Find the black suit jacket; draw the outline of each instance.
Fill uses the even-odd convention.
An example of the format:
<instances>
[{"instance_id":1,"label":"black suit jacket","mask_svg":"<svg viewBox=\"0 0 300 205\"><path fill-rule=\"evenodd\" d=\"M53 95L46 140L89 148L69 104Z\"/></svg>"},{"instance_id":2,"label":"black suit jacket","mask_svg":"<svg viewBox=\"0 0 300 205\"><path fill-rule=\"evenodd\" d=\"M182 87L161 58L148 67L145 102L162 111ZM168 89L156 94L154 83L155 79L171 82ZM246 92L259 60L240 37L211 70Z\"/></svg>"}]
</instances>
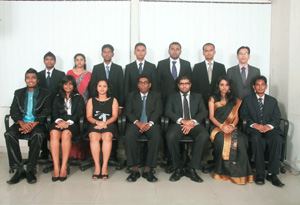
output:
<instances>
[{"instance_id":1,"label":"black suit jacket","mask_svg":"<svg viewBox=\"0 0 300 205\"><path fill-rule=\"evenodd\" d=\"M158 75L158 79L159 89L161 93L163 102L165 104L167 97L172 93L178 91L178 87L176 83L176 80L173 79L170 68L170 57L166 59L158 62L157 71ZM178 76L178 77L183 76L188 76L190 77L192 72L190 64L190 62L180 59L180 72Z\"/></svg>"},{"instance_id":2,"label":"black suit jacket","mask_svg":"<svg viewBox=\"0 0 300 205\"><path fill-rule=\"evenodd\" d=\"M137 120L140 120L141 115L143 106L143 102L139 91L136 91L129 93L126 99L125 109L124 114L126 115L128 123L132 123ZM163 108L161 98L159 93L153 91L149 91L149 92L146 99L146 113L148 120L153 122L156 124L160 122L160 117L162 116L162 112Z\"/></svg>"},{"instance_id":3,"label":"black suit jacket","mask_svg":"<svg viewBox=\"0 0 300 205\"><path fill-rule=\"evenodd\" d=\"M122 67L112 62L111 66L108 80L110 84L112 87L112 96L116 98L119 104L119 106L123 106L124 102L123 73ZM107 79L106 76L106 71L103 63L100 64L96 65L93 68L90 84L90 93L93 93L93 89L97 86L95 84L101 79Z\"/></svg>"},{"instance_id":4,"label":"black suit jacket","mask_svg":"<svg viewBox=\"0 0 300 205\"><path fill-rule=\"evenodd\" d=\"M78 123L81 116L83 116L85 113L85 103L83 98L80 94L76 94L71 100L71 115L68 115L66 110L65 109L64 104L60 103L60 95L58 94L55 98L54 100L52 114L53 121L54 121L59 118L63 119L64 121L71 120L75 123Z\"/></svg>"},{"instance_id":5,"label":"black suit jacket","mask_svg":"<svg viewBox=\"0 0 300 205\"><path fill-rule=\"evenodd\" d=\"M254 129L249 126L255 123L261 124L260 123L260 112L258 100L255 93L244 98L241 108L240 113L241 118L247 119L247 122L248 126L245 133L250 134L252 131ZM280 133L281 133L280 128L280 120L281 114L279 109L277 100L274 98L270 96L265 94L265 97L263 111L263 123L264 125L269 124L273 126L275 130L276 130Z\"/></svg>"},{"instance_id":6,"label":"black suit jacket","mask_svg":"<svg viewBox=\"0 0 300 205\"><path fill-rule=\"evenodd\" d=\"M242 99L246 96L253 94L254 94L254 91L252 85L253 85L253 81L255 77L260 75L260 71L258 68L251 66L248 63L248 75L245 84L243 84L242 78L240 72L239 65L235 66L232 67L227 70L227 76L231 79L233 84L234 84L235 88L237 91L237 97L241 99Z\"/></svg>"},{"instance_id":7,"label":"black suit jacket","mask_svg":"<svg viewBox=\"0 0 300 205\"><path fill-rule=\"evenodd\" d=\"M183 118L183 112L181 96L180 92L176 92L169 96L165 107L165 116L169 118L172 123L176 123L176 122L179 118ZM191 118L195 120L200 124L203 122L204 118L206 118L208 114L208 112L206 108L202 97L201 94L195 93L190 92L190 110Z\"/></svg>"},{"instance_id":8,"label":"black suit jacket","mask_svg":"<svg viewBox=\"0 0 300 205\"><path fill-rule=\"evenodd\" d=\"M204 60L203 62L196 64L195 65L192 74L192 86L191 88L192 92L201 93L207 108L208 101L210 96L214 93L216 86L217 81L221 76L226 75L226 71L224 65L217 62L214 62L213 66L212 79L211 84L209 84L208 74L206 64Z\"/></svg>"},{"instance_id":9,"label":"black suit jacket","mask_svg":"<svg viewBox=\"0 0 300 205\"><path fill-rule=\"evenodd\" d=\"M57 95L59 90L59 86L63 77L65 76L65 73L54 68L52 72L51 78L50 79L50 83L49 87L47 86L46 77L46 69L43 70L38 73L39 83L38 81L38 86L47 90L50 91L51 95L50 97L51 103L52 104L56 95Z\"/></svg>"},{"instance_id":10,"label":"black suit jacket","mask_svg":"<svg viewBox=\"0 0 300 205\"><path fill-rule=\"evenodd\" d=\"M139 71L137 66L136 61L135 61L131 63L127 65L126 64L125 73L125 85L124 83L125 91L125 97L131 92L135 91L139 91L137 85L139 77ZM156 66L153 64L147 61L145 61L142 74L150 78L152 83L151 82L152 85L150 90L153 91L158 91L157 78Z\"/></svg>"}]
</instances>

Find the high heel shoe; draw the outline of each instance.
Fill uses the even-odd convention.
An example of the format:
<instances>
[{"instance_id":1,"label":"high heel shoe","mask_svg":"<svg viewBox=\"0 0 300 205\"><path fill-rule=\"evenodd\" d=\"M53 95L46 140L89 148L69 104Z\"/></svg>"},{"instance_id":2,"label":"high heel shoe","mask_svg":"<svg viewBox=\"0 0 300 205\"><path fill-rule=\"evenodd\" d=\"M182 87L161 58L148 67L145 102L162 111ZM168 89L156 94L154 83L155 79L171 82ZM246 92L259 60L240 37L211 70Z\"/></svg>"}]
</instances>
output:
<instances>
[{"instance_id":1,"label":"high heel shoe","mask_svg":"<svg viewBox=\"0 0 300 205\"><path fill-rule=\"evenodd\" d=\"M91 177L95 180L96 180L100 179L102 175L101 174L97 175L95 174Z\"/></svg>"},{"instance_id":2,"label":"high heel shoe","mask_svg":"<svg viewBox=\"0 0 300 205\"><path fill-rule=\"evenodd\" d=\"M107 173L106 175L102 175L100 176L102 180L103 179L106 180L107 178L108 180L109 176Z\"/></svg>"},{"instance_id":3,"label":"high heel shoe","mask_svg":"<svg viewBox=\"0 0 300 205\"><path fill-rule=\"evenodd\" d=\"M62 182L66 180L67 178L67 176L63 177L59 177L59 180Z\"/></svg>"},{"instance_id":4,"label":"high heel shoe","mask_svg":"<svg viewBox=\"0 0 300 205\"><path fill-rule=\"evenodd\" d=\"M59 180L61 178L59 177L52 177L52 182L55 182Z\"/></svg>"}]
</instances>

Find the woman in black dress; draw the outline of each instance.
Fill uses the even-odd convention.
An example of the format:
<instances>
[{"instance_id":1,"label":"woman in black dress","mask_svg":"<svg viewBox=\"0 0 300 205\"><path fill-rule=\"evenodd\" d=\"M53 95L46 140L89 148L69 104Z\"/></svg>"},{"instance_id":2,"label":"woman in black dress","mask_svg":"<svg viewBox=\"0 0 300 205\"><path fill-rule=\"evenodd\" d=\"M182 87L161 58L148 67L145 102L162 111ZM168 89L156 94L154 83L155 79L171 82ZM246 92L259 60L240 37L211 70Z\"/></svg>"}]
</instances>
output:
<instances>
[{"instance_id":1,"label":"woman in black dress","mask_svg":"<svg viewBox=\"0 0 300 205\"><path fill-rule=\"evenodd\" d=\"M84 114L85 106L83 98L78 92L76 88L76 81L74 77L69 75L64 76L60 85L59 93L54 99L52 115L54 122L50 127L50 147L53 160L54 168L52 179L53 183L58 180L62 181L66 180L67 176L67 164L69 157L72 144L71 142L71 138L79 134L79 118ZM62 154L62 163L60 168L59 154L60 146L60 142L61 140Z\"/></svg>"},{"instance_id":2,"label":"woman in black dress","mask_svg":"<svg viewBox=\"0 0 300 205\"><path fill-rule=\"evenodd\" d=\"M109 88L108 81L105 79L98 81L96 85L95 91L96 93L95 97L89 99L87 105L87 110L86 115L87 119L90 123L88 130L90 141L90 146L92 155L95 165L95 170L93 175L93 179L100 179L98 178L107 179L108 177L107 166L111 151L112 145L112 140L113 136L117 136L118 134L116 125L113 123L117 120L118 114L118 108L119 106L117 100L114 98L109 96ZM102 140L102 145L103 161L102 168L100 168L100 140Z\"/></svg>"}]
</instances>

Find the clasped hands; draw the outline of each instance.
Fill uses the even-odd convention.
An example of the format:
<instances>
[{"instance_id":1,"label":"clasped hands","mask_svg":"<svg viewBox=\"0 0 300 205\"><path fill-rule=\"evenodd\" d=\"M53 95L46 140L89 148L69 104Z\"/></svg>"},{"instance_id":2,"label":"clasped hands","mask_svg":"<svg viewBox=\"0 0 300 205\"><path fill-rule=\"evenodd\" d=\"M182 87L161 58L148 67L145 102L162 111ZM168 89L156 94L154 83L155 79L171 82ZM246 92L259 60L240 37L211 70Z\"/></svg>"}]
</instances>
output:
<instances>
[{"instance_id":1,"label":"clasped hands","mask_svg":"<svg viewBox=\"0 0 300 205\"><path fill-rule=\"evenodd\" d=\"M149 130L151 127L149 123L146 123L138 121L134 124L136 124L140 130L138 131L141 133L143 133Z\"/></svg>"},{"instance_id":2,"label":"clasped hands","mask_svg":"<svg viewBox=\"0 0 300 205\"><path fill-rule=\"evenodd\" d=\"M98 129L99 129L99 130L107 128L107 126L105 122L103 121L96 121L96 126L93 128Z\"/></svg>"},{"instance_id":3,"label":"clasped hands","mask_svg":"<svg viewBox=\"0 0 300 205\"><path fill-rule=\"evenodd\" d=\"M222 124L221 123L220 128L225 134L229 134L233 132L232 131L235 129L234 125L230 124L231 125L226 125Z\"/></svg>"},{"instance_id":4,"label":"clasped hands","mask_svg":"<svg viewBox=\"0 0 300 205\"><path fill-rule=\"evenodd\" d=\"M272 128L270 126L266 125L258 124L254 124L252 127L262 133L265 133L271 130Z\"/></svg>"},{"instance_id":5,"label":"clasped hands","mask_svg":"<svg viewBox=\"0 0 300 205\"><path fill-rule=\"evenodd\" d=\"M31 132L32 130L39 122L36 121L32 122L28 122L20 121L18 122L21 128L19 128L19 130L21 133L22 134L26 134Z\"/></svg>"},{"instance_id":6,"label":"clasped hands","mask_svg":"<svg viewBox=\"0 0 300 205\"><path fill-rule=\"evenodd\" d=\"M195 122L192 120L185 120L183 119L180 121L181 125L182 129L181 129L184 134L187 135L190 131L192 129L195 127Z\"/></svg>"},{"instance_id":7,"label":"clasped hands","mask_svg":"<svg viewBox=\"0 0 300 205\"><path fill-rule=\"evenodd\" d=\"M61 120L60 120L56 123L58 124L54 126L57 128L62 129L68 128L68 127L70 124L71 123Z\"/></svg>"}]
</instances>

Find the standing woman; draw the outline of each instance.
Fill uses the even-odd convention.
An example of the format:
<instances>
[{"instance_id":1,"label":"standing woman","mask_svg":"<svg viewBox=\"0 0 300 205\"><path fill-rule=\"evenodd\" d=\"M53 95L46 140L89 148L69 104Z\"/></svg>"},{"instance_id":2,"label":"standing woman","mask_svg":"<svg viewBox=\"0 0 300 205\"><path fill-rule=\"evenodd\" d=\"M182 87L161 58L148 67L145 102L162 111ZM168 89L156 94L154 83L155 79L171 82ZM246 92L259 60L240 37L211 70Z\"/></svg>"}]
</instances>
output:
<instances>
[{"instance_id":1,"label":"standing woman","mask_svg":"<svg viewBox=\"0 0 300 205\"><path fill-rule=\"evenodd\" d=\"M80 53L79 53L75 55L74 58L75 65L73 69L68 71L67 74L67 75L71 75L75 77L77 85L77 90L83 97L86 104L89 98L88 88L90 80L91 80L91 72L86 71L86 59L84 55Z\"/></svg>"},{"instance_id":2,"label":"standing woman","mask_svg":"<svg viewBox=\"0 0 300 205\"><path fill-rule=\"evenodd\" d=\"M239 121L238 111L242 101L236 97L231 81L227 76L221 76L218 81L215 93L209 100L209 117L212 123L211 130L211 134L210 138L213 144L214 152L214 158L216 162L215 172L213 178L218 180L231 181L236 184L245 184L248 182L253 182L253 176L247 153L248 145L248 137L237 129L236 128Z\"/></svg>"},{"instance_id":3,"label":"standing woman","mask_svg":"<svg viewBox=\"0 0 300 205\"><path fill-rule=\"evenodd\" d=\"M58 180L62 181L66 180L67 176L67 164L72 146L71 141L71 137L79 135L79 120L80 116L84 114L85 106L84 101L82 97L78 92L76 88L76 82L74 77L70 75L65 75L62 79L58 95L54 99L52 115L55 122L50 126L50 147L53 160L54 168L52 180L54 182ZM60 144L61 140L62 154L62 164L60 168L59 156Z\"/></svg>"},{"instance_id":4,"label":"standing woman","mask_svg":"<svg viewBox=\"0 0 300 205\"><path fill-rule=\"evenodd\" d=\"M111 152L112 144L112 140L113 136L118 136L117 128L114 123L117 119L118 115L118 103L116 99L110 96L108 81L106 79L102 79L97 82L95 89L95 97L89 99L87 105L86 115L87 119L90 123L88 130L90 141L90 147L92 155L95 165L95 170L93 175L93 179L100 179L98 178L107 179L108 177L107 166L109 157ZM102 144L103 162L102 168L100 168L100 140L102 140Z\"/></svg>"}]
</instances>

